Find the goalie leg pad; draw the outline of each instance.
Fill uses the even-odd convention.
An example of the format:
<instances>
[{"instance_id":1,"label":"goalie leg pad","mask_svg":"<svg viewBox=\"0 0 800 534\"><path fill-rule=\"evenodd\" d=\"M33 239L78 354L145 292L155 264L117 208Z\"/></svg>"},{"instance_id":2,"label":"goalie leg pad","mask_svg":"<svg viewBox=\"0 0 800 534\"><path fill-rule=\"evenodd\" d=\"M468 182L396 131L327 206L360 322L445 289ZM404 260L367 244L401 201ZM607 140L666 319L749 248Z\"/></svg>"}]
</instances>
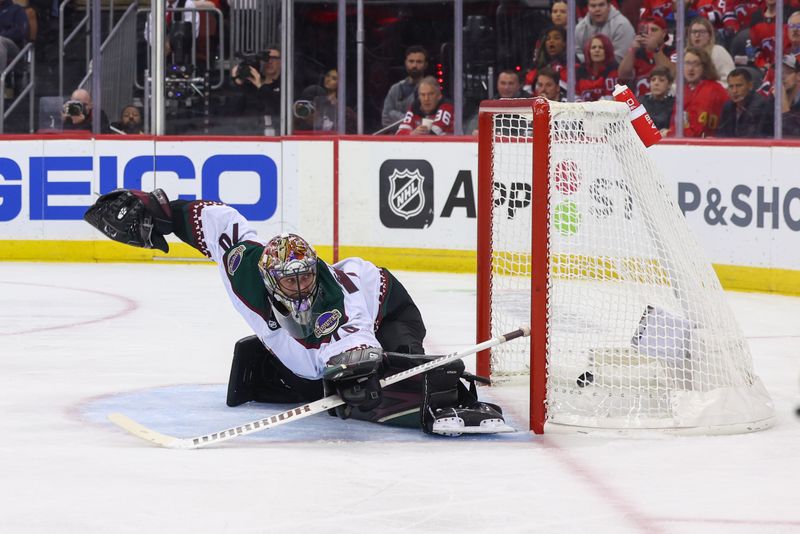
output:
<instances>
[{"instance_id":1,"label":"goalie leg pad","mask_svg":"<svg viewBox=\"0 0 800 534\"><path fill-rule=\"evenodd\" d=\"M494 404L478 401L474 378L469 374L471 386L468 390L461 379L465 377L463 361L458 360L447 366L430 371L424 375L423 388L423 402L421 412L422 428L424 432L448 436L458 436L464 433L486 433L509 432L515 430L506 424L500 407Z\"/></svg>"},{"instance_id":2,"label":"goalie leg pad","mask_svg":"<svg viewBox=\"0 0 800 534\"><path fill-rule=\"evenodd\" d=\"M297 376L282 364L278 358L261 343L257 336L253 335L239 340L235 345L227 395L227 405L233 407L251 401L270 403L301 403L314 401L323 397L322 380L310 380Z\"/></svg>"},{"instance_id":3,"label":"goalie leg pad","mask_svg":"<svg viewBox=\"0 0 800 534\"><path fill-rule=\"evenodd\" d=\"M459 360L442 367L391 385L383 389L381 404L368 411L344 409L350 418L406 428L422 428L423 432L454 436L464 433L489 433L514 431L504 421L501 408L496 405L478 401L476 382L489 382L484 378L465 373L463 362ZM389 363L387 376L428 362L439 357L434 356L385 353ZM464 382L469 382L469 388Z\"/></svg>"}]
</instances>

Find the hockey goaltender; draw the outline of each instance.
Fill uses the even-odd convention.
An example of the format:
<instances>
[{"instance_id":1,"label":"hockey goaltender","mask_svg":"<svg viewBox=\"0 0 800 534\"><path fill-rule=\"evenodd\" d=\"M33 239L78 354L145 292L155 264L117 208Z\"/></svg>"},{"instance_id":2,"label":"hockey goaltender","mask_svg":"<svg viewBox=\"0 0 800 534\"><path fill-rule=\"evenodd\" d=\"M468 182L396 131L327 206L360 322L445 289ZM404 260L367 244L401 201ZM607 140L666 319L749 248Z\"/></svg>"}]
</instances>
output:
<instances>
[{"instance_id":1,"label":"hockey goaltender","mask_svg":"<svg viewBox=\"0 0 800 534\"><path fill-rule=\"evenodd\" d=\"M313 401L337 392L345 403L330 415L398 426L420 426L425 433L448 435L510 431L499 406L478 401L475 382L483 379L465 372L461 359L382 389L380 379L429 361L435 356L425 356L422 342L427 333L419 310L402 284L388 271L360 258L349 258L331 265L318 258L313 248L297 234L282 233L263 243L237 210L220 202L175 200L170 202L163 190L145 191L118 189L99 197L84 215L85 220L113 240L134 246L169 251L164 235L172 233L216 262L232 304L256 333L235 343L226 401L230 407L251 401L270 403L297 403Z\"/></svg>"}]
</instances>

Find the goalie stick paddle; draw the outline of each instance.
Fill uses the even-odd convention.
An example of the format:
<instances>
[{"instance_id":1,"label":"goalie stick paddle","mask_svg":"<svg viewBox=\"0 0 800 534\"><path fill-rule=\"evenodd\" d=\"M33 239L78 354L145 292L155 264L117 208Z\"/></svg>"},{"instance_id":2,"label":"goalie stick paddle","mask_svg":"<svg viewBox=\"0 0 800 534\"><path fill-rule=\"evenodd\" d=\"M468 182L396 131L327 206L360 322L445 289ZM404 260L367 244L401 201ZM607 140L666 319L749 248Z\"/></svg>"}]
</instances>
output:
<instances>
[{"instance_id":1,"label":"goalie stick paddle","mask_svg":"<svg viewBox=\"0 0 800 534\"><path fill-rule=\"evenodd\" d=\"M338 395L331 395L319 400L279 413L223 430L191 438L179 438L157 432L120 413L113 413L107 416L110 421L133 435L162 447L177 449L194 449L221 442L237 437L266 430L334 408L345 403ZM530 327L523 327L483 342L461 352L455 352L387 377L379 382L385 387L451 362L515 339L530 336Z\"/></svg>"}]
</instances>

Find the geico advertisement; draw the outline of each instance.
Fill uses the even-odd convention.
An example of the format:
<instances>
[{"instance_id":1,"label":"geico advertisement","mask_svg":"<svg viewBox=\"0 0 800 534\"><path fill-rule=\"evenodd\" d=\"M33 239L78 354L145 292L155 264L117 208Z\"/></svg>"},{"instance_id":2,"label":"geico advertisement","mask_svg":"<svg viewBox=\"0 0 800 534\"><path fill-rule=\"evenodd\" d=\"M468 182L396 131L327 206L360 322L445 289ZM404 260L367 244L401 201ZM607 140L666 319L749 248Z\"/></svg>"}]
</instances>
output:
<instances>
[{"instance_id":1,"label":"geico advertisement","mask_svg":"<svg viewBox=\"0 0 800 534\"><path fill-rule=\"evenodd\" d=\"M245 217L261 226L274 226L268 222L282 220L279 171L280 167L281 144L276 142L251 142L188 141L172 142L95 140L4 141L4 149L0 157L0 239L53 238L83 239L98 237L82 221L83 214L98 196L119 187L149 190L162 187L172 199L193 199L219 200L235 206Z\"/></svg>"},{"instance_id":2,"label":"geico advertisement","mask_svg":"<svg viewBox=\"0 0 800 534\"><path fill-rule=\"evenodd\" d=\"M342 245L411 248L424 248L458 250L476 250L476 196L477 144L468 140L464 142L426 143L417 142L341 141L339 149L340 210L339 215L340 240Z\"/></svg>"},{"instance_id":3,"label":"geico advertisement","mask_svg":"<svg viewBox=\"0 0 800 534\"><path fill-rule=\"evenodd\" d=\"M652 152L674 195L674 201L686 218L702 247L713 263L800 270L800 249L794 245L800 233L800 190L795 171L800 168L800 151L796 148L742 147L706 147L660 146Z\"/></svg>"}]
</instances>

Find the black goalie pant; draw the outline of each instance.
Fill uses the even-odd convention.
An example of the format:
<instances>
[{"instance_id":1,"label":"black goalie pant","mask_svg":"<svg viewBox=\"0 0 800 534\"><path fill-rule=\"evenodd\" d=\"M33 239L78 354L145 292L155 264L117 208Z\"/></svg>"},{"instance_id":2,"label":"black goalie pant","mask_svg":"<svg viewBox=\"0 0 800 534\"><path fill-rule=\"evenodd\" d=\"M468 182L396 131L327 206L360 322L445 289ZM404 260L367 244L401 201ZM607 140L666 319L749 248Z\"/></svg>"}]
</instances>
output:
<instances>
[{"instance_id":1,"label":"black goalie pant","mask_svg":"<svg viewBox=\"0 0 800 534\"><path fill-rule=\"evenodd\" d=\"M266 403L299 403L315 401L323 397L322 381L302 378L293 373L253 335L237 342L230 377L227 402L229 406L234 406L253 400ZM387 297L382 307L383 318L375 335L385 351L416 355L414 357L390 356L390 367L387 376L431 360L424 355L423 342L426 330L419 310L404 287L389 271L384 269L388 282ZM383 402L376 409L366 412L354 409L351 416L356 419L403 426L418 427L420 423L419 407L422 403L423 378L421 374L383 389Z\"/></svg>"}]
</instances>

